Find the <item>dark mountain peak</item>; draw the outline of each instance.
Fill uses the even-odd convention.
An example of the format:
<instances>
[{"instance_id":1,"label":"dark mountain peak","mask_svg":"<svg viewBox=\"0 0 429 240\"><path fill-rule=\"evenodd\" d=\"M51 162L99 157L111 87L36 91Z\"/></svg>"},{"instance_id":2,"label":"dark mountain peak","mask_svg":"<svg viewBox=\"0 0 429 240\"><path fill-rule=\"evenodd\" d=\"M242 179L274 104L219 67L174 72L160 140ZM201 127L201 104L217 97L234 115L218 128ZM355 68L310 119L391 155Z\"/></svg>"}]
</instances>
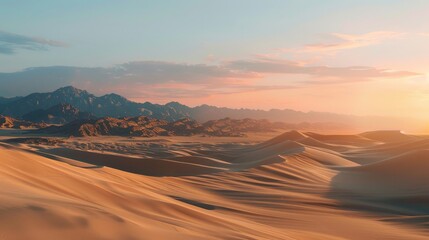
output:
<instances>
[{"instance_id":1,"label":"dark mountain peak","mask_svg":"<svg viewBox=\"0 0 429 240\"><path fill-rule=\"evenodd\" d=\"M203 104L197 107L206 108L213 107L215 107L207 104Z\"/></svg>"},{"instance_id":2,"label":"dark mountain peak","mask_svg":"<svg viewBox=\"0 0 429 240\"><path fill-rule=\"evenodd\" d=\"M109 93L111 94L107 94L100 97L102 99L108 99L118 101L129 101L126 98L120 95L113 93Z\"/></svg>"},{"instance_id":3,"label":"dark mountain peak","mask_svg":"<svg viewBox=\"0 0 429 240\"><path fill-rule=\"evenodd\" d=\"M59 88L53 92L69 91L77 92L84 91L84 90L79 89L70 85L71 86L66 86Z\"/></svg>"},{"instance_id":4,"label":"dark mountain peak","mask_svg":"<svg viewBox=\"0 0 429 240\"><path fill-rule=\"evenodd\" d=\"M76 96L87 95L92 95L87 92L87 91L76 88L72 86L68 86L57 89L52 93L54 94L60 94Z\"/></svg>"},{"instance_id":5,"label":"dark mountain peak","mask_svg":"<svg viewBox=\"0 0 429 240\"><path fill-rule=\"evenodd\" d=\"M186 116L187 117L191 108L178 102L174 101L173 101L166 104L165 107L173 109L177 112L179 112Z\"/></svg>"},{"instance_id":6,"label":"dark mountain peak","mask_svg":"<svg viewBox=\"0 0 429 240\"><path fill-rule=\"evenodd\" d=\"M176 101L172 101L168 103L167 102L166 106L173 107L186 107L186 106Z\"/></svg>"}]
</instances>

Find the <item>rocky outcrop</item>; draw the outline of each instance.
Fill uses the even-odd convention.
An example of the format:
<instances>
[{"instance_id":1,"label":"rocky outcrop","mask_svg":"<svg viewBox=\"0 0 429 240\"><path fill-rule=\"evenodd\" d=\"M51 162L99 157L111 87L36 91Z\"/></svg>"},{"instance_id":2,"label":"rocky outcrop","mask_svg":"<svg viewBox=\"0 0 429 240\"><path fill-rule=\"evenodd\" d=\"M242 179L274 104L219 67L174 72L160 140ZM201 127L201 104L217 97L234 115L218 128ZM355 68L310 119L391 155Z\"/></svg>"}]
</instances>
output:
<instances>
[{"instance_id":1,"label":"rocky outcrop","mask_svg":"<svg viewBox=\"0 0 429 240\"><path fill-rule=\"evenodd\" d=\"M114 118L108 117L95 120L78 120L62 126L54 126L41 130L42 132L72 136L100 136L104 135L119 136L137 136L148 137L159 136L178 135L183 136L196 134L200 131L201 125L194 121L189 119L183 119L173 122L172 122L142 116L140 117Z\"/></svg>"},{"instance_id":2,"label":"rocky outcrop","mask_svg":"<svg viewBox=\"0 0 429 240\"><path fill-rule=\"evenodd\" d=\"M31 122L20 120L11 117L0 115L0 129L30 129L43 128L47 126L46 124L33 123Z\"/></svg>"},{"instance_id":3,"label":"rocky outcrop","mask_svg":"<svg viewBox=\"0 0 429 240\"><path fill-rule=\"evenodd\" d=\"M162 136L188 136L198 134L212 136L244 136L246 132L260 132L273 131L286 127L281 123L272 123L266 120L256 120L250 119L236 120L227 118L219 120L211 121L201 124L193 120L186 118L173 122L141 116L139 117L115 118L108 117L95 120L78 120L63 126L54 126L41 130L42 132L72 136L104 136L108 135L115 136L141 136L145 137Z\"/></svg>"}]
</instances>

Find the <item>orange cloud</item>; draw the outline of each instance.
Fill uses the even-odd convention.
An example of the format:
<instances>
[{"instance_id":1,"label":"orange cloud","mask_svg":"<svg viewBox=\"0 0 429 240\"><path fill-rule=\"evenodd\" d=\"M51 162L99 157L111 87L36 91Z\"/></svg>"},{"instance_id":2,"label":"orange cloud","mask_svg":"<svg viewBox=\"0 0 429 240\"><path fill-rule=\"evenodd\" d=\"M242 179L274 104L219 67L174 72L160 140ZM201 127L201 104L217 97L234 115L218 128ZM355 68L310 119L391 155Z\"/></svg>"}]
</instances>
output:
<instances>
[{"instance_id":1,"label":"orange cloud","mask_svg":"<svg viewBox=\"0 0 429 240\"><path fill-rule=\"evenodd\" d=\"M285 60L263 58L265 59L247 60L238 60L227 63L226 67L237 71L262 74L300 74L318 78L320 83L332 83L358 81L365 81L382 78L401 78L421 76L423 74L407 71L400 71L388 69L381 69L372 67L360 66L340 67L318 66L307 65L304 63ZM327 80L335 80L333 81L325 81Z\"/></svg>"},{"instance_id":2,"label":"orange cloud","mask_svg":"<svg viewBox=\"0 0 429 240\"><path fill-rule=\"evenodd\" d=\"M310 44L305 46L301 51L308 52L333 52L346 49L350 49L363 47L373 45L379 44L384 41L390 39L403 35L403 33L386 31L378 31L376 32L371 32L363 34L349 34L335 33L329 34L334 38L334 42L328 43L324 43Z\"/></svg>"}]
</instances>

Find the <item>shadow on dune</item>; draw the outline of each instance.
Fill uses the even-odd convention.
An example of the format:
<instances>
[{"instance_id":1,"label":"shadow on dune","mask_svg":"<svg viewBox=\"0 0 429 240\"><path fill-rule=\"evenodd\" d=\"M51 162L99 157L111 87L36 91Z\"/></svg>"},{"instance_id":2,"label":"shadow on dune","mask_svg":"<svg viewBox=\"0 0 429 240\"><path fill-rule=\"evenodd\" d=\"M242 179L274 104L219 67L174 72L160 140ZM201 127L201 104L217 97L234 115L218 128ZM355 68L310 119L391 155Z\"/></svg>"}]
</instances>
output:
<instances>
[{"instance_id":1,"label":"shadow on dune","mask_svg":"<svg viewBox=\"0 0 429 240\"><path fill-rule=\"evenodd\" d=\"M86 168L90 169L95 168L101 168L104 166L100 165L95 165L87 163L80 161L76 161L72 159L66 159L46 152L40 151L34 151L29 149L25 149L18 147L14 145L2 143L0 141L0 146L6 149L12 150L17 150L26 152L34 154L53 160L63 162L65 162L71 165L82 168Z\"/></svg>"},{"instance_id":2,"label":"shadow on dune","mask_svg":"<svg viewBox=\"0 0 429 240\"><path fill-rule=\"evenodd\" d=\"M207 210L214 210L218 208L217 206L212 205L208 204L193 200L181 197L173 196L169 196L176 200L187 204L201 208Z\"/></svg>"},{"instance_id":3,"label":"shadow on dune","mask_svg":"<svg viewBox=\"0 0 429 240\"><path fill-rule=\"evenodd\" d=\"M228 169L217 167L201 165L189 162L181 161L183 162L167 159L161 159L141 158L131 157L120 155L105 154L96 152L83 151L65 148L56 148L52 149L40 149L37 153L58 156L98 166L104 166L124 171L151 176L161 177L174 176L192 176L213 173L229 170Z\"/></svg>"},{"instance_id":4,"label":"shadow on dune","mask_svg":"<svg viewBox=\"0 0 429 240\"><path fill-rule=\"evenodd\" d=\"M340 208L345 208L361 212L374 213L378 216L382 215L381 221L385 221L399 223L408 223L425 227L429 227L429 179L426 173L429 160L429 150L422 150L409 153L393 158L362 166L345 168L341 169L339 173L331 179L330 190L326 196L337 201Z\"/></svg>"},{"instance_id":5,"label":"shadow on dune","mask_svg":"<svg viewBox=\"0 0 429 240\"><path fill-rule=\"evenodd\" d=\"M208 155L202 155L196 151L193 155L185 156L170 156L171 152L166 156L162 156L170 149L161 149L156 154L157 156L144 158L121 154L115 154L110 152L96 151L88 151L56 146L55 142L49 142L48 139L36 139L24 138L22 139L14 139L4 144L6 147L28 152L42 156L54 160L64 162L77 167L86 168L97 168L108 167L128 172L150 176L163 177L193 176L230 171L240 171L264 165L283 162L285 159L278 155L298 151L302 151L302 146L294 147L292 151L288 145L287 151L282 149L286 146L282 146L279 150L277 146L267 146L261 149L251 146L244 151L243 147L225 150L230 145L222 147L216 146L216 149L207 149ZM24 148L15 144L30 144L31 148ZM40 145L50 145L49 149ZM219 155L226 158L218 158Z\"/></svg>"},{"instance_id":6,"label":"shadow on dune","mask_svg":"<svg viewBox=\"0 0 429 240\"><path fill-rule=\"evenodd\" d=\"M394 223L410 224L422 227L426 229L429 227L429 197L412 197L414 196L398 198L372 198L336 187L347 177L340 174L340 176L335 177L332 182L331 189L326 196L337 201L337 207L341 209L347 209L359 212L365 212L378 218L378 220ZM385 217L380 218L380 214Z\"/></svg>"}]
</instances>

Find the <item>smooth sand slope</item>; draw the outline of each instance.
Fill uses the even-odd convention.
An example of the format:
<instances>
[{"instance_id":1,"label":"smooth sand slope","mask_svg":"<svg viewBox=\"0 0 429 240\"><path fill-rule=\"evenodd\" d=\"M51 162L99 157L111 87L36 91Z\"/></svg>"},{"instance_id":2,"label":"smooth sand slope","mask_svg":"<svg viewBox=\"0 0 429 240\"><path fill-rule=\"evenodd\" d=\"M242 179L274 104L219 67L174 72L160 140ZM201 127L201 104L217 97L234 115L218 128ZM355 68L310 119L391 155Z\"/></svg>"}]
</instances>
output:
<instances>
[{"instance_id":1,"label":"smooth sand slope","mask_svg":"<svg viewBox=\"0 0 429 240\"><path fill-rule=\"evenodd\" d=\"M0 148L0 239L237 239L429 239L429 173L429 141L424 137L409 136L398 132L374 132L357 135L324 135L291 131L266 141L256 138L205 138L197 137L137 139L104 137L65 139L37 144L22 139L8 140L4 135Z\"/></svg>"}]
</instances>

